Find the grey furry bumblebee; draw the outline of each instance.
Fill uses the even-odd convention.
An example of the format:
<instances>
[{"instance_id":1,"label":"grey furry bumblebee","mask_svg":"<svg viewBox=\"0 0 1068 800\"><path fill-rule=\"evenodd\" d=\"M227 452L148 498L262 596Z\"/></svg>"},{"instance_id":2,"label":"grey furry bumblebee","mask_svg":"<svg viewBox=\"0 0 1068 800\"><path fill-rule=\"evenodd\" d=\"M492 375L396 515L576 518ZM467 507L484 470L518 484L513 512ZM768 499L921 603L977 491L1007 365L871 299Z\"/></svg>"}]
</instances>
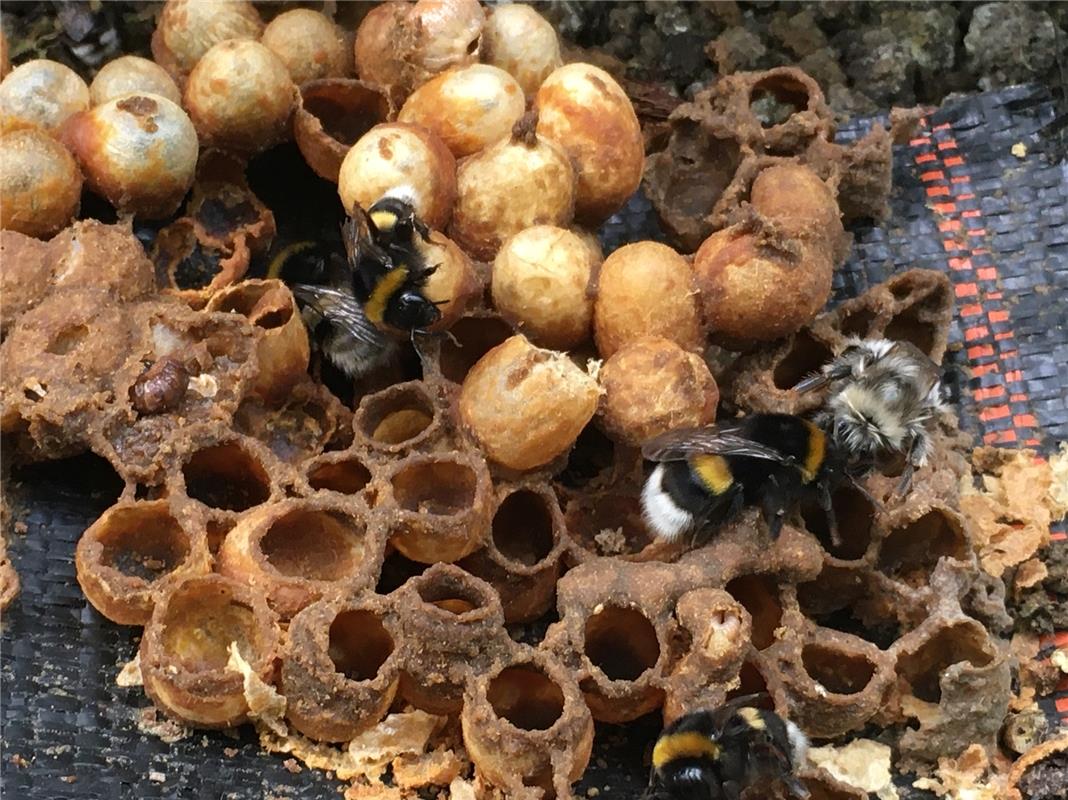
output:
<instances>
[{"instance_id":1,"label":"grey furry bumblebee","mask_svg":"<svg viewBox=\"0 0 1068 800\"><path fill-rule=\"evenodd\" d=\"M657 537L673 542L689 532L697 545L703 543L714 529L730 520L745 506L759 505L773 540L778 537L787 512L805 493L814 492L829 521L833 537L838 538L831 502L831 490L845 474L839 456L821 426L793 414L754 414L743 418L710 426L672 430L646 442L641 449L644 458L656 464L646 479L641 496L644 520Z\"/></svg>"},{"instance_id":2,"label":"grey furry bumblebee","mask_svg":"<svg viewBox=\"0 0 1068 800\"><path fill-rule=\"evenodd\" d=\"M929 425L944 408L944 392L938 366L916 346L908 342L883 339L853 339L838 356L824 366L819 373L803 380L795 388L799 393L829 388L824 407L816 416L816 421L829 432L835 445L855 464L870 466L883 456L904 456L906 462L901 484L901 492L907 490L914 470L926 463L932 448Z\"/></svg>"},{"instance_id":3,"label":"grey furry bumblebee","mask_svg":"<svg viewBox=\"0 0 1068 800\"><path fill-rule=\"evenodd\" d=\"M805 761L809 741L796 725L771 711L752 705L761 695L750 695L734 699L715 709L696 711L680 717L664 729L654 746L649 786L642 800L739 800L743 791L751 786L779 784L795 798L802 799L811 796L794 772Z\"/></svg>"}]
</instances>

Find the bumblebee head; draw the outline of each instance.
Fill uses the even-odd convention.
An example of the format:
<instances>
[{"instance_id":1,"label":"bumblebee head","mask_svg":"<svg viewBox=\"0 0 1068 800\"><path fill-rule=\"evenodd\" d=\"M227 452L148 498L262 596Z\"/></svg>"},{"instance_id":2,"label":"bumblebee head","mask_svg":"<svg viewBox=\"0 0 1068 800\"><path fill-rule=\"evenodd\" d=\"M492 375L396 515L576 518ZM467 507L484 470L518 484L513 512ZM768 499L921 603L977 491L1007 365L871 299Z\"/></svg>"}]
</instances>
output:
<instances>
[{"instance_id":1,"label":"bumblebee head","mask_svg":"<svg viewBox=\"0 0 1068 800\"><path fill-rule=\"evenodd\" d=\"M422 330L432 325L440 319L441 313L437 305L428 299L417 288L407 288L398 292L391 298L387 312L387 321L399 328L406 330Z\"/></svg>"},{"instance_id":2,"label":"bumblebee head","mask_svg":"<svg viewBox=\"0 0 1068 800\"><path fill-rule=\"evenodd\" d=\"M390 195L382 198L374 203L369 210L368 215L377 237L388 242L409 242L419 226L414 208L410 202L400 197Z\"/></svg>"},{"instance_id":3,"label":"bumblebee head","mask_svg":"<svg viewBox=\"0 0 1068 800\"><path fill-rule=\"evenodd\" d=\"M860 382L848 385L830 400L830 404L834 419L833 438L837 445L852 455L866 457L873 457L884 450L898 450L902 445L907 433L899 414L883 393Z\"/></svg>"}]
</instances>

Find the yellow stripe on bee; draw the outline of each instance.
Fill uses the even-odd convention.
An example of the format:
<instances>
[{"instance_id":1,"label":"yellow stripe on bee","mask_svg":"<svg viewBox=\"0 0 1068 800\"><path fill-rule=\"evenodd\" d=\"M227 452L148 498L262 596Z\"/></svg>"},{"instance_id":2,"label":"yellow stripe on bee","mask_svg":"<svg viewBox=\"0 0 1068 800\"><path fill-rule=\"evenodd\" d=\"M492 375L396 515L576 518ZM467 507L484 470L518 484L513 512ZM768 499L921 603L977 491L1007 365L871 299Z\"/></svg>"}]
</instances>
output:
<instances>
[{"instance_id":1,"label":"yellow stripe on bee","mask_svg":"<svg viewBox=\"0 0 1068 800\"><path fill-rule=\"evenodd\" d=\"M716 455L700 455L693 458L693 467L698 477L708 490L717 495L722 494L728 490L734 482L729 465L723 457Z\"/></svg>"},{"instance_id":2,"label":"yellow stripe on bee","mask_svg":"<svg viewBox=\"0 0 1068 800\"><path fill-rule=\"evenodd\" d=\"M816 425L806 420L805 423L809 430L809 442L808 451L802 467L802 474L805 482L809 482L814 479L824 461L826 454L826 437L823 431Z\"/></svg>"},{"instance_id":3,"label":"yellow stripe on bee","mask_svg":"<svg viewBox=\"0 0 1068 800\"><path fill-rule=\"evenodd\" d=\"M284 248L275 255L268 267L266 275L267 279L274 279L279 277L286 261L293 256L315 246L315 241L304 241L291 244Z\"/></svg>"},{"instance_id":4,"label":"yellow stripe on bee","mask_svg":"<svg viewBox=\"0 0 1068 800\"><path fill-rule=\"evenodd\" d=\"M397 216L394 212L386 210L378 210L373 212L369 215L378 232L390 231L397 223Z\"/></svg>"},{"instance_id":5,"label":"yellow stripe on bee","mask_svg":"<svg viewBox=\"0 0 1068 800\"><path fill-rule=\"evenodd\" d=\"M739 716L752 728L756 730L764 730L766 726L765 721L759 710L751 707L744 707L737 712Z\"/></svg>"},{"instance_id":6,"label":"yellow stripe on bee","mask_svg":"<svg viewBox=\"0 0 1068 800\"><path fill-rule=\"evenodd\" d=\"M390 298L407 280L409 273L405 267L396 267L382 277L372 291L364 309L367 317L372 323L381 323L384 315L386 306Z\"/></svg>"},{"instance_id":7,"label":"yellow stripe on bee","mask_svg":"<svg viewBox=\"0 0 1068 800\"><path fill-rule=\"evenodd\" d=\"M695 731L687 731L678 733L668 734L660 738L655 745L652 757L653 768L659 769L676 760L684 758L706 758L714 760L720 755L720 746L705 735Z\"/></svg>"}]
</instances>

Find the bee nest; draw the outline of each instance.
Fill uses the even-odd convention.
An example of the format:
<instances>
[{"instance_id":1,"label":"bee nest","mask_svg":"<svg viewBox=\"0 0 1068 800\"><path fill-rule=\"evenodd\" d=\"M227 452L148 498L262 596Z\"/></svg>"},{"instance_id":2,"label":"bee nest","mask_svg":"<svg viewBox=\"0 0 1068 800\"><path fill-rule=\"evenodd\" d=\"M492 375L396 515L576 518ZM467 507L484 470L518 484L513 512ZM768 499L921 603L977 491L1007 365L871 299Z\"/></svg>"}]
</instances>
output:
<instances>
[{"instance_id":1,"label":"bee nest","mask_svg":"<svg viewBox=\"0 0 1068 800\"><path fill-rule=\"evenodd\" d=\"M621 724L658 710L666 719L757 690L811 736L829 740L879 724L916 763L959 754L971 741L993 746L1009 696L1010 667L997 630L998 595L976 602L983 584L957 497L965 465L951 427L936 434L934 454L901 500L891 467L832 496L842 542L834 542L823 510L803 504L773 542L752 509L696 550L656 542L641 515L641 442L658 433L736 411L811 413L822 399L791 388L858 336L910 341L939 363L946 350L952 298L945 276L912 269L823 314L833 271L846 254L842 222L879 211L889 187L889 140L880 128L863 145L881 156L860 174L833 137L831 112L812 78L791 67L726 77L671 114L664 148L645 161L635 109L612 76L589 64L560 65L554 47L533 72L517 66L526 30L546 37L543 24L469 2L389 3L367 14L355 38L356 79L325 20L315 19L335 57L297 90L288 63L257 42L263 22L248 2L215 8L169 0L152 43L156 59L184 89L186 109L203 140L190 200L157 234L150 259L128 224L75 223L43 242L72 217L76 192L27 226L4 223L0 429L24 459L58 458L89 449L108 460L127 484L122 497L86 531L77 549L78 578L91 605L116 623L144 626L140 655L146 692L167 714L198 727L226 727L250 718L246 681L279 689L292 729L317 742L346 742L373 728L399 703L453 719L481 782L515 798L570 797L590 758L595 720ZM412 335L420 367L373 373L348 405L308 375L312 344L291 291L280 281L243 278L268 256L280 226L244 178L247 156L289 136L292 113L294 139L312 171L336 184L346 211L402 189L430 228L437 272L425 288L448 335ZM602 259L575 220L598 224L620 208L644 176L646 192L667 228L693 258L653 241L630 244ZM215 73L234 60L266 66L242 92L245 115L212 90ZM537 648L513 641L505 625L543 620L557 614ZM827 796L856 797L822 771L806 767L803 782ZM724 369L707 357L709 339L743 353ZM680 179L696 162L703 172L700 188ZM443 97L464 125L441 118ZM523 115L527 95L538 115Z\"/></svg>"}]
</instances>

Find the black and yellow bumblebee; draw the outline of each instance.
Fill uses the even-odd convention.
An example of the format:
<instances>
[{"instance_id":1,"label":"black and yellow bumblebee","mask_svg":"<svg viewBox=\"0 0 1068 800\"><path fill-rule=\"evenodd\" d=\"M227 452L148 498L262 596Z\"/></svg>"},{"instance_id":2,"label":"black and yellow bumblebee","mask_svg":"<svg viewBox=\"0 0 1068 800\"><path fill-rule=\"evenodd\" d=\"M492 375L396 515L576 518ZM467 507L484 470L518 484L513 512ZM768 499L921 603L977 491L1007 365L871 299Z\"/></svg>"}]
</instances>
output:
<instances>
[{"instance_id":1,"label":"black and yellow bumblebee","mask_svg":"<svg viewBox=\"0 0 1068 800\"><path fill-rule=\"evenodd\" d=\"M299 242L279 252L268 269L268 277L282 277L293 260L305 262L303 273L311 279L289 282L315 347L348 378L356 379L393 358L398 345L390 330L416 335L440 319L438 304L428 299L422 290L436 267L427 265L423 243L429 241L430 229L418 219L410 202L388 194L365 211L357 205L341 229L346 258L340 270L336 259L316 242Z\"/></svg>"},{"instance_id":2,"label":"black and yellow bumblebee","mask_svg":"<svg viewBox=\"0 0 1068 800\"><path fill-rule=\"evenodd\" d=\"M428 299L424 293L426 282L437 268L427 264L424 244L430 243L430 230L416 215L409 201L388 194L371 206L365 214L357 205L353 215L343 226L343 237L349 261L352 266L354 295L361 303L370 322L377 326L385 325L401 331L419 332L434 324L440 317L439 305Z\"/></svg>"},{"instance_id":3,"label":"black and yellow bumblebee","mask_svg":"<svg viewBox=\"0 0 1068 800\"><path fill-rule=\"evenodd\" d=\"M795 798L807 798L810 794L794 772L806 759L809 741L796 725L773 712L753 705L762 696L750 695L733 699L715 709L698 711L682 716L664 729L654 746L649 786L643 800L738 800L748 787L781 785Z\"/></svg>"},{"instance_id":4,"label":"black and yellow bumblebee","mask_svg":"<svg viewBox=\"0 0 1068 800\"><path fill-rule=\"evenodd\" d=\"M641 449L645 459L657 463L644 484L641 498L645 522L658 538L674 542L689 531L695 544L702 544L717 527L731 520L743 507L759 505L773 540L778 537L786 514L806 492L814 492L830 523L831 535L838 538L831 503L831 490L844 476L845 465L827 433L812 421L790 414L755 414L733 421L709 426L673 430L647 441Z\"/></svg>"}]
</instances>

